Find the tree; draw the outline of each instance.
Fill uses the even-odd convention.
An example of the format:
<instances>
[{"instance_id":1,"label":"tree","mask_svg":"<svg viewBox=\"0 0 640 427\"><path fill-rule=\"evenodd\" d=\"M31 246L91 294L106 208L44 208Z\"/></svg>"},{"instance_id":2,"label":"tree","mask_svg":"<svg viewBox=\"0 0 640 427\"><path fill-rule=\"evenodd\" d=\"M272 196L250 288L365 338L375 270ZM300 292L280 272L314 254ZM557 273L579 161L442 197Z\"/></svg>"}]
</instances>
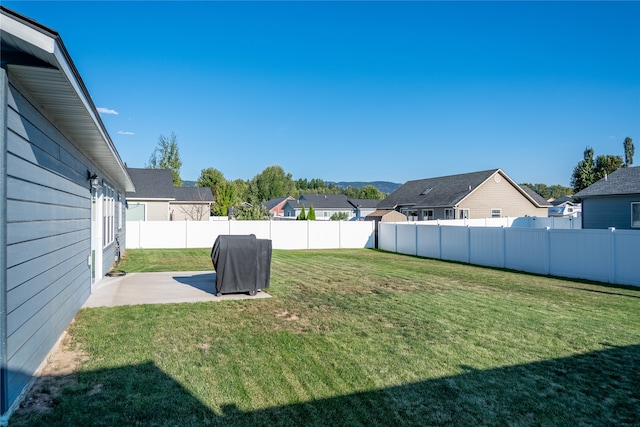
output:
<instances>
[{"instance_id":1,"label":"tree","mask_svg":"<svg viewBox=\"0 0 640 427\"><path fill-rule=\"evenodd\" d=\"M313 207L313 205L311 205L309 209L308 216L307 214L307 219L311 221L315 221L316 219L315 211Z\"/></svg>"},{"instance_id":2,"label":"tree","mask_svg":"<svg viewBox=\"0 0 640 427\"><path fill-rule=\"evenodd\" d=\"M236 195L237 202L244 202L249 200L249 182L241 179L237 179L233 181L234 190Z\"/></svg>"},{"instance_id":3,"label":"tree","mask_svg":"<svg viewBox=\"0 0 640 427\"><path fill-rule=\"evenodd\" d=\"M623 166L623 160L621 156L613 155L597 155L595 163L595 182L603 178Z\"/></svg>"},{"instance_id":4,"label":"tree","mask_svg":"<svg viewBox=\"0 0 640 427\"><path fill-rule=\"evenodd\" d=\"M297 220L305 220L307 219L306 216L304 204L302 206L301 213L298 215Z\"/></svg>"},{"instance_id":5,"label":"tree","mask_svg":"<svg viewBox=\"0 0 640 427\"><path fill-rule=\"evenodd\" d=\"M151 154L147 168L154 169L168 169L171 171L173 179L173 185L177 187L182 186L182 181L180 177L180 170L182 163L179 156L179 152L176 135L172 132L170 137L165 137L164 135L160 135L158 145Z\"/></svg>"},{"instance_id":6,"label":"tree","mask_svg":"<svg viewBox=\"0 0 640 427\"><path fill-rule=\"evenodd\" d=\"M384 198L384 194L377 189L377 188L372 185L367 185L363 187L362 187L360 191L359 198L362 199L382 199Z\"/></svg>"},{"instance_id":7,"label":"tree","mask_svg":"<svg viewBox=\"0 0 640 427\"><path fill-rule=\"evenodd\" d=\"M253 204L257 205L273 198L291 195L296 191L294 182L291 174L286 174L281 166L268 166L263 172L255 176L249 183L249 201Z\"/></svg>"},{"instance_id":8,"label":"tree","mask_svg":"<svg viewBox=\"0 0 640 427\"><path fill-rule=\"evenodd\" d=\"M201 169L201 173L196 182L196 187L205 187L213 189L217 188L218 185L222 183L227 183L222 172L214 168Z\"/></svg>"},{"instance_id":9,"label":"tree","mask_svg":"<svg viewBox=\"0 0 640 427\"><path fill-rule=\"evenodd\" d=\"M233 184L226 181L218 184L213 191L214 198L213 211L214 216L228 216L228 208L236 203L236 196L235 189Z\"/></svg>"},{"instance_id":10,"label":"tree","mask_svg":"<svg viewBox=\"0 0 640 427\"><path fill-rule=\"evenodd\" d=\"M630 167L633 163L634 147L633 143L632 138L628 137L626 137L623 144L624 146L625 158L625 162L624 166L626 167Z\"/></svg>"},{"instance_id":11,"label":"tree","mask_svg":"<svg viewBox=\"0 0 640 427\"><path fill-rule=\"evenodd\" d=\"M262 205L253 206L245 204L243 204L234 207L234 213L233 217L237 220L265 220L269 219L270 215L267 209Z\"/></svg>"},{"instance_id":12,"label":"tree","mask_svg":"<svg viewBox=\"0 0 640 427\"><path fill-rule=\"evenodd\" d=\"M595 173L594 150L590 147L586 147L583 160L580 161L574 169L571 179L571 184L575 193L589 186L595 182Z\"/></svg>"}]
</instances>

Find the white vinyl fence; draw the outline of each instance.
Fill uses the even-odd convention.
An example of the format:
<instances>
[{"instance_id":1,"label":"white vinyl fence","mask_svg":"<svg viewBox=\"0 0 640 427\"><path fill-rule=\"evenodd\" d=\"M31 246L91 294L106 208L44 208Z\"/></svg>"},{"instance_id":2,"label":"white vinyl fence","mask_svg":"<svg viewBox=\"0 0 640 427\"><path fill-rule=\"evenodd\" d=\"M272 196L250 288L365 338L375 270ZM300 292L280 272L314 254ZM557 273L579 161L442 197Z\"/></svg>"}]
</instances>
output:
<instances>
[{"instance_id":1,"label":"white vinyl fence","mask_svg":"<svg viewBox=\"0 0 640 427\"><path fill-rule=\"evenodd\" d=\"M503 227L483 227L432 225L413 223L379 223L378 248L388 251L487 266L511 269L540 274L584 279L619 284L640 286L640 231L610 229L606 230L531 228Z\"/></svg>"},{"instance_id":2,"label":"white vinyl fence","mask_svg":"<svg viewBox=\"0 0 640 427\"><path fill-rule=\"evenodd\" d=\"M132 221L126 223L126 249L177 248L211 248L219 235L246 235L253 234L258 238L272 240L273 249L328 249L351 248L374 248L374 221L230 221Z\"/></svg>"},{"instance_id":3,"label":"white vinyl fence","mask_svg":"<svg viewBox=\"0 0 640 427\"><path fill-rule=\"evenodd\" d=\"M581 222L580 218L564 217L540 217L530 216L528 217L510 217L490 218L468 219L438 220L422 221L421 224L432 225L446 225L459 226L482 227L503 227L526 228L544 228L549 227L553 229L581 229Z\"/></svg>"}]
</instances>

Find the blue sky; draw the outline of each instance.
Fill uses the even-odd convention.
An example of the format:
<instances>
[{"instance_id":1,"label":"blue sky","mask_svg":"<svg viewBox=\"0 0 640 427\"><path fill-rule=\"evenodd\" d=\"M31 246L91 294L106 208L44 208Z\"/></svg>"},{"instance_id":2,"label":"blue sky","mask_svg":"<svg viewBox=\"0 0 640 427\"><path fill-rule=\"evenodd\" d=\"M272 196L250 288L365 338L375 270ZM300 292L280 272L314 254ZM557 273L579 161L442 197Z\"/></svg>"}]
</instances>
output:
<instances>
[{"instance_id":1,"label":"blue sky","mask_svg":"<svg viewBox=\"0 0 640 427\"><path fill-rule=\"evenodd\" d=\"M640 2L123 2L29 2L4 0L2 4L59 32L97 107L106 111L101 117L123 160L131 167L144 167L162 135L176 134L183 163L181 177L195 181L203 168L220 169L227 179L250 179L270 165L281 165L294 178L320 178L331 181L404 181L501 167L516 182L569 185L571 173L587 145L598 154L623 154L623 139L630 135L638 148L635 163L640 165Z\"/></svg>"}]
</instances>

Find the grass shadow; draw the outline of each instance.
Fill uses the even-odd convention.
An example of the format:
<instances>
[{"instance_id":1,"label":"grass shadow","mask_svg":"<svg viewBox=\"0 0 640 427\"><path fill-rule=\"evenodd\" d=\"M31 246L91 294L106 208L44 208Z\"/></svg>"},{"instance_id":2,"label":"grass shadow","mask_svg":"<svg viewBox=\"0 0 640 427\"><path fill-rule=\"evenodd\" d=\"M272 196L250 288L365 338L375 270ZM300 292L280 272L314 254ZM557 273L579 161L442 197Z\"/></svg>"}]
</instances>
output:
<instances>
[{"instance_id":1,"label":"grass shadow","mask_svg":"<svg viewBox=\"0 0 640 427\"><path fill-rule=\"evenodd\" d=\"M79 373L77 383L65 387L48 413L27 413L19 410L10 421L11 426L63 426L79 425L106 426L120 425L169 426L256 426L397 425L410 426L445 425L638 425L640 413L640 345L613 347L584 354L519 365L483 370L461 365L462 374L345 395L246 411L230 400L219 408L211 408L203 403L211 396L194 396L179 383L152 363ZM211 393L223 393L220 389Z\"/></svg>"}]
</instances>

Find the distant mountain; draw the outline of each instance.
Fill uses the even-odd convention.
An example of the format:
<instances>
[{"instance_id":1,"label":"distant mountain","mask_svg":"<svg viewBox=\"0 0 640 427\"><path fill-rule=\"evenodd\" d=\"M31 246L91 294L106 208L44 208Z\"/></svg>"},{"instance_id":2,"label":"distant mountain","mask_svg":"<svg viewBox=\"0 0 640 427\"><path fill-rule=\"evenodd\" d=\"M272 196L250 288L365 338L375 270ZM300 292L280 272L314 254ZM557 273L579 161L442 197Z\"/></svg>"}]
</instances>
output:
<instances>
[{"instance_id":1,"label":"distant mountain","mask_svg":"<svg viewBox=\"0 0 640 427\"><path fill-rule=\"evenodd\" d=\"M389 194L393 192L403 184L384 181L364 182L333 182L327 181L326 184L334 184L340 188L353 187L357 188L361 188L368 185L372 185L380 191Z\"/></svg>"}]
</instances>

